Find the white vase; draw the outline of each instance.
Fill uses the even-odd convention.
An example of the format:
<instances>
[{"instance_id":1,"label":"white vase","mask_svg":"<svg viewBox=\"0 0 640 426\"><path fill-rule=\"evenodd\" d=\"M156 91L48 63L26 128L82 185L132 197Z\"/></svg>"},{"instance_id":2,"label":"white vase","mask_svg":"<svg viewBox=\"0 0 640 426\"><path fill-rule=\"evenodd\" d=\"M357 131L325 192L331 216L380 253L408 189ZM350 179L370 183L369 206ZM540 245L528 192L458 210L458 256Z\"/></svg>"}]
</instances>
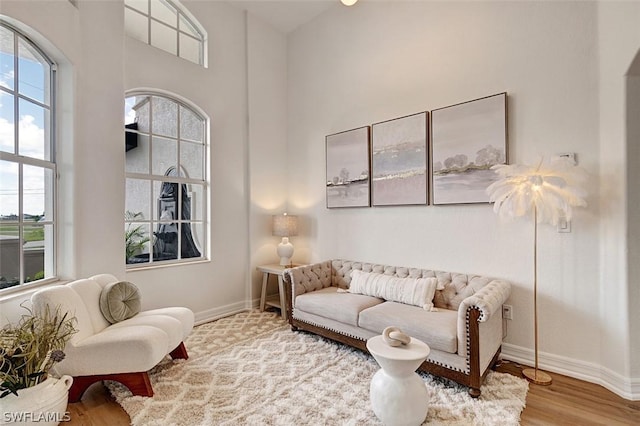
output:
<instances>
[{"instance_id":1,"label":"white vase","mask_svg":"<svg viewBox=\"0 0 640 426\"><path fill-rule=\"evenodd\" d=\"M18 390L18 396L11 394L0 399L0 405L2 413L0 420L0 425L22 425L45 426L54 426L63 421L68 421L67 407L69 390L73 381L72 376L64 375L59 379L50 377L36 386Z\"/></svg>"}]
</instances>

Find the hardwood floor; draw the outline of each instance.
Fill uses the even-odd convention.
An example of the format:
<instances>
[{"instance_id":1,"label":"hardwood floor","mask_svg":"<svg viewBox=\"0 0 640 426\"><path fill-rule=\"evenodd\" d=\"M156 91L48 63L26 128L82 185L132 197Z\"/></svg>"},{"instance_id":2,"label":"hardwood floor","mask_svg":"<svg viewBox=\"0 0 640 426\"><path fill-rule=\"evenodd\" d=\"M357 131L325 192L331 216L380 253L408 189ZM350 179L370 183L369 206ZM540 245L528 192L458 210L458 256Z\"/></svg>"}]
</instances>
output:
<instances>
[{"instance_id":1,"label":"hardwood floor","mask_svg":"<svg viewBox=\"0 0 640 426\"><path fill-rule=\"evenodd\" d=\"M640 401L629 401L620 397L601 386L554 373L549 373L554 381L548 386L542 386L530 384L525 408L521 415L521 425L578 425L582 426L597 425L640 425ZM504 361L495 370L512 374L521 377L522 366L508 361Z\"/></svg>"},{"instance_id":2,"label":"hardwood floor","mask_svg":"<svg viewBox=\"0 0 640 426\"><path fill-rule=\"evenodd\" d=\"M582 426L599 425L640 425L640 401L628 401L597 385L553 373L550 373L554 382L549 386L530 385L525 408L521 415L522 426L551 425L578 425ZM62 425L103 426L112 426L129 425L129 417L113 399L101 382L90 387L82 398L81 402L70 404L68 409L71 416L71 421ZM521 376L521 366L504 360L495 370Z\"/></svg>"},{"instance_id":3,"label":"hardwood floor","mask_svg":"<svg viewBox=\"0 0 640 426\"><path fill-rule=\"evenodd\" d=\"M62 423L63 426L69 425L78 426L124 426L130 424L130 418L122 408L113 398L101 382L99 382L89 387L83 396L80 402L68 404L68 409L71 418L70 422Z\"/></svg>"}]
</instances>

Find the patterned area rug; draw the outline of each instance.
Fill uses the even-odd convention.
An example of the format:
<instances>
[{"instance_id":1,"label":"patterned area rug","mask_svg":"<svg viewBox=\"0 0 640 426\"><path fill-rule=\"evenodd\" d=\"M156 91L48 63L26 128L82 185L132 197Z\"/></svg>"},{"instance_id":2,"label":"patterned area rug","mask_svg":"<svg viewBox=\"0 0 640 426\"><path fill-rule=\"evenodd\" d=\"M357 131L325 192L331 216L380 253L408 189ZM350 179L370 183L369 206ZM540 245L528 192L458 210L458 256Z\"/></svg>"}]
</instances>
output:
<instances>
[{"instance_id":1,"label":"patterned area rug","mask_svg":"<svg viewBox=\"0 0 640 426\"><path fill-rule=\"evenodd\" d=\"M238 314L196 327L185 343L190 356L188 360L171 361L168 357L150 372L150 378L155 394L152 398L134 396L117 382L105 382L118 402L130 416L132 425L372 425L379 423L369 404L369 382L379 368L375 360L367 354L307 333L293 331L276 313L253 311ZM504 373L490 372L485 381L480 399L471 399L465 388L449 381L422 374L431 397L426 424L451 425L518 425L529 384L524 380Z\"/></svg>"}]
</instances>

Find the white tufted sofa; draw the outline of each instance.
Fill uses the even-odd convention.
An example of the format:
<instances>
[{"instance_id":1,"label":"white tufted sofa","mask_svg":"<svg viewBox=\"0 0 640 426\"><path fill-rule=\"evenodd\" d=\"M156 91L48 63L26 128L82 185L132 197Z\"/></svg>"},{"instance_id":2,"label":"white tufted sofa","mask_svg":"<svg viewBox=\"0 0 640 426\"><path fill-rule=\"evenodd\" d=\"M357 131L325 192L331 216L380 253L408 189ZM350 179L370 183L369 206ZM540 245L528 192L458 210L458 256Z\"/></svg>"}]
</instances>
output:
<instances>
[{"instance_id":1,"label":"white tufted sofa","mask_svg":"<svg viewBox=\"0 0 640 426\"><path fill-rule=\"evenodd\" d=\"M431 349L429 357L421 366L421 370L453 380L468 387L471 396L478 397L483 378L499 357L503 335L501 307L510 294L511 284L505 281L480 276L413 268L389 266L344 260L333 260L289 269L284 272L287 304L287 317L293 330L306 330L358 348L366 351L366 339L381 334L386 326L397 326L408 334L428 344ZM359 294L341 292L337 289L348 289L352 270L381 273L398 277L424 278L435 277L441 290L436 290L434 299L435 311L429 311L418 307Z\"/></svg>"}]
</instances>

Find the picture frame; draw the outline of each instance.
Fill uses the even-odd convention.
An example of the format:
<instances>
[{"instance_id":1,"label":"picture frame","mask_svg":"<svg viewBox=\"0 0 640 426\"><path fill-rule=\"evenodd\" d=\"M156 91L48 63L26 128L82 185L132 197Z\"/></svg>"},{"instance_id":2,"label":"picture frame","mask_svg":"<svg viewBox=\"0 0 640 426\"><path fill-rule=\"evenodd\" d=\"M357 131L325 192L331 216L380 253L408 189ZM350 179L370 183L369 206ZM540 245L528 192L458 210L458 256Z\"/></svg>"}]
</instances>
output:
<instances>
[{"instance_id":1,"label":"picture frame","mask_svg":"<svg viewBox=\"0 0 640 426\"><path fill-rule=\"evenodd\" d=\"M498 177L490 168L497 164L508 164L507 115L507 93L505 92L431 111L431 196L433 205L484 203L489 203L489 197L485 190L490 184L496 181Z\"/></svg>"},{"instance_id":2,"label":"picture frame","mask_svg":"<svg viewBox=\"0 0 640 426\"><path fill-rule=\"evenodd\" d=\"M326 208L370 207L370 127L366 126L326 136Z\"/></svg>"},{"instance_id":3,"label":"picture frame","mask_svg":"<svg viewBox=\"0 0 640 426\"><path fill-rule=\"evenodd\" d=\"M429 115L427 111L418 113L378 123L372 125L371 148L371 194L373 206L411 205L428 205L428 137Z\"/></svg>"}]
</instances>

